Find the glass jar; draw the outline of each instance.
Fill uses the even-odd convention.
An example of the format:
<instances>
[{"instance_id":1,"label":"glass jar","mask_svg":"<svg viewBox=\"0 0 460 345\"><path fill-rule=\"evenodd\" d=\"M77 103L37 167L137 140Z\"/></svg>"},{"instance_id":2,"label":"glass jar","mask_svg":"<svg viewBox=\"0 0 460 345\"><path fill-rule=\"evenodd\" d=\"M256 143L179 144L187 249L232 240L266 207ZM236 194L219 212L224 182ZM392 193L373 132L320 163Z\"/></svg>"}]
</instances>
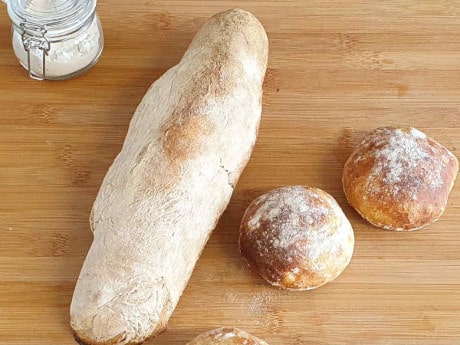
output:
<instances>
[{"instance_id":1,"label":"glass jar","mask_svg":"<svg viewBox=\"0 0 460 345\"><path fill-rule=\"evenodd\" d=\"M97 62L102 52L104 43L103 33L99 19L95 11L96 5L96 0L6 0L8 7L8 13L12 21L12 41L15 54L22 66L27 69L31 78L41 80L47 79L52 80L68 79L79 75L85 72Z\"/></svg>"}]
</instances>

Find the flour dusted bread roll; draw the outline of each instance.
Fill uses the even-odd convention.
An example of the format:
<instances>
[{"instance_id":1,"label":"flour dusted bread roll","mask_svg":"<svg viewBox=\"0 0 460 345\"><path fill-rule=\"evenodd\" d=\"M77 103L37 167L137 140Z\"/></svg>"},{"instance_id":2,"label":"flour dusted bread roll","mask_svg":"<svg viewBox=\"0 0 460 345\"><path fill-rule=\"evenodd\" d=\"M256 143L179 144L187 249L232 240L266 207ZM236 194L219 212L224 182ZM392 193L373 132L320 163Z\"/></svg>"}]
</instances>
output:
<instances>
[{"instance_id":1,"label":"flour dusted bread roll","mask_svg":"<svg viewBox=\"0 0 460 345\"><path fill-rule=\"evenodd\" d=\"M328 194L320 189L301 186L292 186L273 190L255 199L249 206L241 222L239 243L241 252L249 264L258 271L260 275L272 285L287 289L298 290L307 290L316 288L329 282L338 277L350 262L354 248L354 233L351 225L336 201Z\"/></svg>"},{"instance_id":2,"label":"flour dusted bread roll","mask_svg":"<svg viewBox=\"0 0 460 345\"><path fill-rule=\"evenodd\" d=\"M455 156L444 147L415 128L381 127L368 134L358 146L346 162L343 173L343 187L349 203L364 218L374 225L385 229L402 231L419 229L436 220L440 217L446 206L449 194L458 171L458 162Z\"/></svg>"},{"instance_id":3,"label":"flour dusted bread roll","mask_svg":"<svg viewBox=\"0 0 460 345\"><path fill-rule=\"evenodd\" d=\"M219 328L202 334L187 344L188 345L268 345L267 343L243 331L236 328Z\"/></svg>"},{"instance_id":4,"label":"flour dusted bread roll","mask_svg":"<svg viewBox=\"0 0 460 345\"><path fill-rule=\"evenodd\" d=\"M152 85L134 114L122 149L107 173L94 204L90 221L94 234L94 239L79 276L70 309L71 325L78 340L84 344L137 344L165 330L167 323L188 281L197 260L212 231L230 199L235 185L251 154L256 138L261 112L262 85L267 64L268 40L263 27L253 15L242 10L231 10L212 16L197 34L179 64L168 71Z\"/></svg>"}]
</instances>

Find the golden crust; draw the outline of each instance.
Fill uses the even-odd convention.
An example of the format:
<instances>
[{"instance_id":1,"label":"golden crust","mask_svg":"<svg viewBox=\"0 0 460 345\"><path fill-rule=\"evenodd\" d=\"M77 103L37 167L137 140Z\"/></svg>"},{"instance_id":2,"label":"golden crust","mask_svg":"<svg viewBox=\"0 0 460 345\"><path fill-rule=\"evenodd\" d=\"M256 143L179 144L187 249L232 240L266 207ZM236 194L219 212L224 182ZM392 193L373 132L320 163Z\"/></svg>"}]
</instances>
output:
<instances>
[{"instance_id":1,"label":"golden crust","mask_svg":"<svg viewBox=\"0 0 460 345\"><path fill-rule=\"evenodd\" d=\"M241 222L239 245L242 254L250 266L256 269L261 276L271 284L285 289L298 290L307 290L316 288L330 282L340 275L349 263L353 253L354 243L353 229L337 203L330 195L319 189L300 186L292 186L273 190L259 197L250 204Z\"/></svg>"},{"instance_id":2,"label":"golden crust","mask_svg":"<svg viewBox=\"0 0 460 345\"><path fill-rule=\"evenodd\" d=\"M266 342L236 328L229 327L227 328L218 328L202 334L197 337L186 345L268 345Z\"/></svg>"},{"instance_id":3,"label":"golden crust","mask_svg":"<svg viewBox=\"0 0 460 345\"><path fill-rule=\"evenodd\" d=\"M443 146L416 129L411 127L407 128L383 127L370 132L355 149L345 164L342 181L345 194L350 205L364 218L375 226L390 230L405 231L419 229L436 220L441 216L447 203L448 197L458 171L458 162L455 156Z\"/></svg>"}]
</instances>

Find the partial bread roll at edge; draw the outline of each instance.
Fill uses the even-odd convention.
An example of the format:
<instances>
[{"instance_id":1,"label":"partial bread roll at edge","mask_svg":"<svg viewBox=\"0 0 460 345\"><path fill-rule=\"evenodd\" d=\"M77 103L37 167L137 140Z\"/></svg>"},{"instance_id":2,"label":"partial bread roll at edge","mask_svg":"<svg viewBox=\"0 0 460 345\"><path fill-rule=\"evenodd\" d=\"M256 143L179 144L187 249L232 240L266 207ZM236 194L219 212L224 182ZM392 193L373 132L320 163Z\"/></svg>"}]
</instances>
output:
<instances>
[{"instance_id":1,"label":"partial bread roll at edge","mask_svg":"<svg viewBox=\"0 0 460 345\"><path fill-rule=\"evenodd\" d=\"M243 331L236 328L219 328L202 334L187 344L188 345L268 345L266 342L251 335Z\"/></svg>"},{"instance_id":2,"label":"partial bread roll at edge","mask_svg":"<svg viewBox=\"0 0 460 345\"><path fill-rule=\"evenodd\" d=\"M88 253L77 282L70 309L71 325L78 340L85 344L98 345L139 344L165 330L169 319L181 296L197 261L211 233L229 202L238 179L249 159L255 143L261 115L262 86L267 64L268 40L262 24L249 12L236 9L220 13L210 18L196 35L181 61L152 85L134 114L123 146L104 179L93 207L90 221L94 234L94 240Z\"/></svg>"},{"instance_id":3,"label":"partial bread roll at edge","mask_svg":"<svg viewBox=\"0 0 460 345\"><path fill-rule=\"evenodd\" d=\"M458 170L458 160L449 150L417 129L411 128L381 127L370 132L355 149L345 164L343 174L343 188L349 203L362 217L374 225L388 230L405 231L419 229L437 220L442 214L447 204L449 194L453 186Z\"/></svg>"}]
</instances>

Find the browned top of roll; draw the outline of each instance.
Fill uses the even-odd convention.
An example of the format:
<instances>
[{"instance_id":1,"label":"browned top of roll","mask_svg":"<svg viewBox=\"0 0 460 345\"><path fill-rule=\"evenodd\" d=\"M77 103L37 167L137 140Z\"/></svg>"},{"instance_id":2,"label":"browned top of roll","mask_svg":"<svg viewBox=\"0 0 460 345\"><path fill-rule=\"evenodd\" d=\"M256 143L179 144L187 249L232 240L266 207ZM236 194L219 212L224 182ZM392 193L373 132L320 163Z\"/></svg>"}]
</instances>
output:
<instances>
[{"instance_id":1,"label":"browned top of roll","mask_svg":"<svg viewBox=\"0 0 460 345\"><path fill-rule=\"evenodd\" d=\"M368 134L356 148L345 164L343 176L344 191L350 204L366 219L373 224L383 228L395 230L411 230L420 228L434 221L442 214L458 170L458 161L452 153L440 144L415 128L381 127Z\"/></svg>"}]
</instances>

